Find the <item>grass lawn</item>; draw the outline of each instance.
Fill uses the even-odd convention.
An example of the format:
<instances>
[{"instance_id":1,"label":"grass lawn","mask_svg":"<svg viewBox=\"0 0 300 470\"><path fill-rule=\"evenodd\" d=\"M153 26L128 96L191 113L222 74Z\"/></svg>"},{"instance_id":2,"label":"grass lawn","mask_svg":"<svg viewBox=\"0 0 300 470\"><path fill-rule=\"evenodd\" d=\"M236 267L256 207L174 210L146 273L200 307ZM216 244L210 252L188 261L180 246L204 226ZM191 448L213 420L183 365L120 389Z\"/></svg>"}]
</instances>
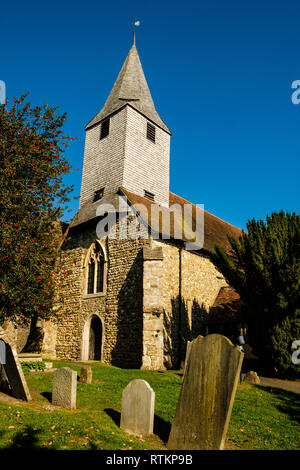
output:
<instances>
[{"instance_id":1,"label":"grass lawn","mask_svg":"<svg viewBox=\"0 0 300 470\"><path fill-rule=\"evenodd\" d=\"M93 362L93 385L77 383L77 410L62 409L51 405L52 373L39 373L25 375L32 397L32 402L26 403L5 397L0 397L0 449L35 449L78 450L90 449L101 450L166 450L165 444L170 430L170 423L173 419L182 382L182 377L179 371L155 371L125 370ZM299 436L299 424L300 394L270 387L266 387L243 383L238 386L227 437L225 449L234 450L283 450L300 449ZM120 430L119 426L120 418L122 391L130 381L136 378L145 379L155 391L155 412L154 435L143 439L135 437ZM53 367L68 366L80 373L80 363L75 363L53 361Z\"/></svg>"}]
</instances>

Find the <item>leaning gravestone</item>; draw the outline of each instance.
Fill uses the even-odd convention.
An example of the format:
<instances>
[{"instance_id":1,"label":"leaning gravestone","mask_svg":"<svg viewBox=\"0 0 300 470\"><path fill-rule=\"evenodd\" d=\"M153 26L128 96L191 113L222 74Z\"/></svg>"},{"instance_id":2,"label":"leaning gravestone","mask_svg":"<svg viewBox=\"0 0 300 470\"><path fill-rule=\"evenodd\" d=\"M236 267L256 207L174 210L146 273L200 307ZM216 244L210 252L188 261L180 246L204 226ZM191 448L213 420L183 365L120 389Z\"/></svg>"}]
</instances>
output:
<instances>
[{"instance_id":1,"label":"leaning gravestone","mask_svg":"<svg viewBox=\"0 0 300 470\"><path fill-rule=\"evenodd\" d=\"M1 339L0 342L0 364L5 364L6 360L6 348L4 340Z\"/></svg>"},{"instance_id":2,"label":"leaning gravestone","mask_svg":"<svg viewBox=\"0 0 300 470\"><path fill-rule=\"evenodd\" d=\"M225 337L217 334L204 337L200 336L191 343L189 356L179 399L167 446L169 450L219 450L223 449L233 404L244 354Z\"/></svg>"},{"instance_id":3,"label":"leaning gravestone","mask_svg":"<svg viewBox=\"0 0 300 470\"><path fill-rule=\"evenodd\" d=\"M66 407L71 409L76 408L77 377L77 372L67 367L57 369L54 373L53 378L52 400L52 404L57 406Z\"/></svg>"},{"instance_id":4,"label":"leaning gravestone","mask_svg":"<svg viewBox=\"0 0 300 470\"><path fill-rule=\"evenodd\" d=\"M19 360L18 355L15 349L8 341L1 338L0 341L0 358L1 370L0 385L1 389L7 393L11 393L13 397L21 399L26 401L30 401L31 397L21 365Z\"/></svg>"},{"instance_id":5,"label":"leaning gravestone","mask_svg":"<svg viewBox=\"0 0 300 470\"><path fill-rule=\"evenodd\" d=\"M189 357L190 349L192 343L191 341L187 341L186 352L186 354L184 366L184 374L186 370Z\"/></svg>"},{"instance_id":6,"label":"leaning gravestone","mask_svg":"<svg viewBox=\"0 0 300 470\"><path fill-rule=\"evenodd\" d=\"M131 381L123 391L122 396L122 406L120 428L127 432L141 437L153 434L154 416L155 393L146 381L140 379L136 379Z\"/></svg>"},{"instance_id":7,"label":"leaning gravestone","mask_svg":"<svg viewBox=\"0 0 300 470\"><path fill-rule=\"evenodd\" d=\"M81 369L80 375L80 379L79 380L81 383L90 384L92 383L92 370L91 366L83 366Z\"/></svg>"}]
</instances>

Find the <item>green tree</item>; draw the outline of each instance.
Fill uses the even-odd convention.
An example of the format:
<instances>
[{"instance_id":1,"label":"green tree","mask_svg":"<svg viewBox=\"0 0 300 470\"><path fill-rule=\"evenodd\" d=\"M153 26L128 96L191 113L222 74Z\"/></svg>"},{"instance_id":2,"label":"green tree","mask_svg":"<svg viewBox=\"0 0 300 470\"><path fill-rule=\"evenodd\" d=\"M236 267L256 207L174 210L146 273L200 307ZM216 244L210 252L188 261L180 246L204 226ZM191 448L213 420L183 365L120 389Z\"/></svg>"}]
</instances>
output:
<instances>
[{"instance_id":1,"label":"green tree","mask_svg":"<svg viewBox=\"0 0 300 470\"><path fill-rule=\"evenodd\" d=\"M259 356L261 366L263 371L283 376L295 376L299 371L300 366L292 363L291 357L293 352L291 348L293 341L300 339L300 304L299 291L300 269L299 257L300 247L300 216L293 214L281 212L266 217L266 222L253 220L247 222L247 234L243 231L238 241L228 235L232 251L226 253L220 246L216 245L212 260L227 280L236 290L247 307L247 320L249 327L249 340Z\"/></svg>"},{"instance_id":2,"label":"green tree","mask_svg":"<svg viewBox=\"0 0 300 470\"><path fill-rule=\"evenodd\" d=\"M62 127L67 115L56 116L57 108L50 109L46 104L42 107L32 108L25 95L19 99L15 99L10 109L7 103L0 106L0 324L9 319L17 324L25 323L33 317L46 319L53 315L52 308L56 277L54 273L55 262L62 237L59 220L66 209L65 205L73 188L63 186L63 175L68 173L71 167L67 158L64 154L70 138L62 133Z\"/></svg>"}]
</instances>

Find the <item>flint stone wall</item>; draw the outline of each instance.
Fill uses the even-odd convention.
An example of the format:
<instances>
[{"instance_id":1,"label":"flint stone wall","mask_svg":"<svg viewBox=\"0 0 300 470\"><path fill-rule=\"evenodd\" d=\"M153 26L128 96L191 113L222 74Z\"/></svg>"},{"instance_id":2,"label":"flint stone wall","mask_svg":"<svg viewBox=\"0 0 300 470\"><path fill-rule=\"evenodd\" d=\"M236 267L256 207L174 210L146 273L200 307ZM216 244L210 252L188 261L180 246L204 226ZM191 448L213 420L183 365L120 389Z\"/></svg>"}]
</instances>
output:
<instances>
[{"instance_id":1,"label":"flint stone wall","mask_svg":"<svg viewBox=\"0 0 300 470\"><path fill-rule=\"evenodd\" d=\"M118 366L140 368L142 363L142 342L143 308L142 304L143 280L143 265L142 248L149 243L148 240L140 239L136 240L126 239L122 240L107 239L102 241L107 257L107 271L106 288L103 294L87 296L84 292L84 280L86 275L84 265L88 250L97 237L95 227L73 234L70 241L64 246L61 271L62 275L61 284L57 305L61 312L59 322L57 326L56 353L58 358L80 360L82 352L82 338L84 326L91 314L97 314L102 321L103 335L102 361Z\"/></svg>"},{"instance_id":2,"label":"flint stone wall","mask_svg":"<svg viewBox=\"0 0 300 470\"><path fill-rule=\"evenodd\" d=\"M193 340L200 334L204 334L204 322L209 316L211 308L219 292L220 288L227 285L224 278L207 256L195 254L182 249L180 245L174 242L154 240L151 245L154 248L161 248L163 252L163 265L161 299L161 305L163 309L164 325L164 364L166 368L177 368L185 358L187 342Z\"/></svg>"},{"instance_id":3,"label":"flint stone wall","mask_svg":"<svg viewBox=\"0 0 300 470\"><path fill-rule=\"evenodd\" d=\"M81 360L83 352L83 330L92 315L96 315L101 319L103 332L101 361L121 367L144 368L149 369L178 368L185 357L187 342L203 333L203 322L207 317L220 288L227 283L208 258L184 251L176 242L147 239L146 236L137 240L130 239L118 240L120 225L117 221L117 239L106 239L101 241L107 257L107 276L104 294L86 296L84 290L86 273L84 265L89 248L97 238L95 225L70 232L70 239L64 245L61 260L61 275L55 308L59 313L57 324L48 323L45 327L43 357L77 360ZM133 217L128 217L128 223L132 222ZM148 258L143 255L148 249ZM157 260L158 251L160 255Z\"/></svg>"}]
</instances>

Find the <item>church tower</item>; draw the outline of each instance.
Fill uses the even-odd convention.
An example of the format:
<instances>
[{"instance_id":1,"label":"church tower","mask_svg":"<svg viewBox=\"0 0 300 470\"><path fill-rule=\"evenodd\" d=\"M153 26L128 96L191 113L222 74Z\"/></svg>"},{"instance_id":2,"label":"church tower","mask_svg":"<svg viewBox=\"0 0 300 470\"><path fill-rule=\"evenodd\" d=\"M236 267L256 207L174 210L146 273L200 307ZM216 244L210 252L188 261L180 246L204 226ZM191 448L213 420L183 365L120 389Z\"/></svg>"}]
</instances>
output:
<instances>
[{"instance_id":1,"label":"church tower","mask_svg":"<svg viewBox=\"0 0 300 470\"><path fill-rule=\"evenodd\" d=\"M133 44L103 108L86 126L86 136L80 202L80 209L84 206L101 200L104 195L108 196L115 194L121 186L140 196L147 197L164 206L169 206L169 160L171 132L156 111L147 82L145 78L135 43L135 36Z\"/></svg>"}]
</instances>

